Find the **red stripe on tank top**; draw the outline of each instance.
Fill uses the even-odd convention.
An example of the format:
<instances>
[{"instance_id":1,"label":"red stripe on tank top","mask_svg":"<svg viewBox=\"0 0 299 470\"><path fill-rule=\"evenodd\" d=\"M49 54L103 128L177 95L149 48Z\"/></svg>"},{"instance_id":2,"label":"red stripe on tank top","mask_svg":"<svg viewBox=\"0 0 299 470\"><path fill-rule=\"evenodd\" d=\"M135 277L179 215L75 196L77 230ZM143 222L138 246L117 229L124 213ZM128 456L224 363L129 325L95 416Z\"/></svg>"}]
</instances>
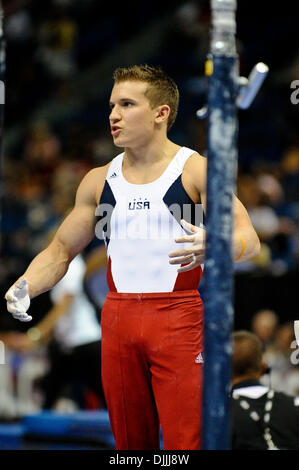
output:
<instances>
[{"instance_id":1,"label":"red stripe on tank top","mask_svg":"<svg viewBox=\"0 0 299 470\"><path fill-rule=\"evenodd\" d=\"M110 256L108 260L107 271L107 283L110 291L113 292L117 292L116 286L115 286L112 274L111 267L111 260Z\"/></svg>"},{"instance_id":2,"label":"red stripe on tank top","mask_svg":"<svg viewBox=\"0 0 299 470\"><path fill-rule=\"evenodd\" d=\"M189 290L198 289L199 285L202 275L202 270L201 266L199 266L189 271L178 273L176 281L173 290L174 291Z\"/></svg>"}]
</instances>

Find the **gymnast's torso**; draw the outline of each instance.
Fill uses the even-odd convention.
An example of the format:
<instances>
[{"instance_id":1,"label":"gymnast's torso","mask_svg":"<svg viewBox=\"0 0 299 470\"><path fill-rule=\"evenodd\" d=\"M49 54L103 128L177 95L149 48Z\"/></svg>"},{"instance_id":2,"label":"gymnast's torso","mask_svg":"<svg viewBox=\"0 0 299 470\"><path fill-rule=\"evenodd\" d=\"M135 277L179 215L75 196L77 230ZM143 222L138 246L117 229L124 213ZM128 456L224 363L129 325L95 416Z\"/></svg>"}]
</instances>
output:
<instances>
[{"instance_id":1,"label":"gymnast's torso","mask_svg":"<svg viewBox=\"0 0 299 470\"><path fill-rule=\"evenodd\" d=\"M204 226L202 203L195 203L184 188L182 181L182 173L186 162L195 151L186 147L181 147L160 177L148 184L134 184L127 181L123 174L123 163L124 153L119 154L111 162L108 169L105 182L96 213L98 220L96 227L96 237L104 239L106 245L108 261L107 280L110 291L125 293L174 292L172 291L198 289L203 267L199 266L189 271L181 273L177 272L178 266L169 264L168 254L177 249L176 238L186 234L180 223L181 218L198 226Z\"/></svg>"}]
</instances>

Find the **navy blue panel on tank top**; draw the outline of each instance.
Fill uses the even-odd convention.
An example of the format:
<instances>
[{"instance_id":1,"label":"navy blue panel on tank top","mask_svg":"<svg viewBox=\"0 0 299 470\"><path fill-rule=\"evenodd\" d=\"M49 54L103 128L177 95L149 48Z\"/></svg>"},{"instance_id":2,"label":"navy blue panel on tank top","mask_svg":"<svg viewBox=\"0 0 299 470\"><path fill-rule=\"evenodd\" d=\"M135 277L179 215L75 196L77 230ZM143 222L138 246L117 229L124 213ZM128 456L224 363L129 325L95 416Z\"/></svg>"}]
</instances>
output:
<instances>
[{"instance_id":1,"label":"navy blue panel on tank top","mask_svg":"<svg viewBox=\"0 0 299 470\"><path fill-rule=\"evenodd\" d=\"M195 218L196 210L196 205L189 196L184 187L182 183L181 174L173 183L165 194L163 200L166 205L179 224L180 224L180 217L178 217L177 211L173 211L169 208L173 205L178 204L180 207L181 218L183 217L183 213L186 221L196 226L196 216ZM190 211L186 212L183 211L183 206L188 204L190 205ZM204 223L204 212L203 214L203 225Z\"/></svg>"},{"instance_id":2,"label":"navy blue panel on tank top","mask_svg":"<svg viewBox=\"0 0 299 470\"><path fill-rule=\"evenodd\" d=\"M104 210L102 215L98 216L97 215L98 223L101 223L101 220L108 215L109 216L106 223L104 224L102 228L104 233L106 242L106 246L108 247L109 243L110 240L109 235L111 232L111 226L110 226L113 209L111 209L115 207L116 203L113 193L109 184L106 179L105 183L99 203L99 206L104 205L109 205L110 209L109 212Z\"/></svg>"}]
</instances>

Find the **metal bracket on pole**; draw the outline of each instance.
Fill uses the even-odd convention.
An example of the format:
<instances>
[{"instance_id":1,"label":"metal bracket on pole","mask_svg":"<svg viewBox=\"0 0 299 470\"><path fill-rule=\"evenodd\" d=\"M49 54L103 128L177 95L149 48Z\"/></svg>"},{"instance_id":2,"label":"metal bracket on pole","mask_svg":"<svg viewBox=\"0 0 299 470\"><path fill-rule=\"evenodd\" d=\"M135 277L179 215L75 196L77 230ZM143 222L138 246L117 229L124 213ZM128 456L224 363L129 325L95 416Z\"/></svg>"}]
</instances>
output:
<instances>
[{"instance_id":1,"label":"metal bracket on pole","mask_svg":"<svg viewBox=\"0 0 299 470\"><path fill-rule=\"evenodd\" d=\"M266 77L268 73L269 69L267 65L261 62L255 65L250 74L245 85L241 85L237 99L237 106L242 109L246 109L250 107L251 104L259 90ZM244 79L244 77L240 77L240 79Z\"/></svg>"},{"instance_id":2,"label":"metal bracket on pole","mask_svg":"<svg viewBox=\"0 0 299 470\"><path fill-rule=\"evenodd\" d=\"M248 109L252 103L254 99L262 85L268 73L269 69L267 65L259 61L253 68L248 78L240 76L239 79L239 88L238 95L236 100L236 104L238 108L243 109ZM204 106L195 112L198 119L203 119L207 117L208 111L208 106Z\"/></svg>"}]
</instances>

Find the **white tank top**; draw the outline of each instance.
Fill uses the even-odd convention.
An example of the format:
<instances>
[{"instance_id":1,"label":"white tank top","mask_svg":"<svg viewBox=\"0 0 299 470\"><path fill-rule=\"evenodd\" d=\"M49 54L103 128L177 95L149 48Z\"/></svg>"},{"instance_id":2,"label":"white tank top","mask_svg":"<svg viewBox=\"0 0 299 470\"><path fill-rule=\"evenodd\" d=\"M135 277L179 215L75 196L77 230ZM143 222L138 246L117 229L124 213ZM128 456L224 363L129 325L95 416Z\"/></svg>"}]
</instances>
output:
<instances>
[{"instance_id":1,"label":"white tank top","mask_svg":"<svg viewBox=\"0 0 299 470\"><path fill-rule=\"evenodd\" d=\"M96 236L105 241L108 259L107 280L110 290L123 293L148 293L198 289L203 267L198 267L183 273L177 273L178 265L170 265L168 254L190 244L177 244L174 239L186 234L179 221L183 218L197 226L203 226L203 212L201 204L195 204L189 197L182 184L181 177L184 166L187 160L196 151L182 146L160 177L154 181L146 184L131 184L123 176L122 167L124 152L113 158L108 170L105 183L96 214L99 219L96 225Z\"/></svg>"}]
</instances>

